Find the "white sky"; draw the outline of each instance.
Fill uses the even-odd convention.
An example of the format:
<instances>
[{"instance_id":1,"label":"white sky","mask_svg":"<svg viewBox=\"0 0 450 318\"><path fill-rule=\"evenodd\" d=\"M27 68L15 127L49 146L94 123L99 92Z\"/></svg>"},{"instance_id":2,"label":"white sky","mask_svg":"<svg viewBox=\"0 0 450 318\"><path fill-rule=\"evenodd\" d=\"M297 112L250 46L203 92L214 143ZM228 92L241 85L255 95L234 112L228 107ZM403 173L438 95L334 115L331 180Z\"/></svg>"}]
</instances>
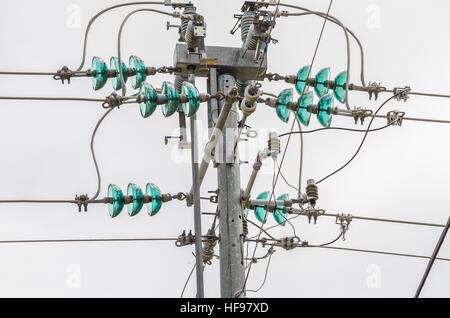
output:
<instances>
[{"instance_id":1,"label":"white sky","mask_svg":"<svg viewBox=\"0 0 450 318\"><path fill-rule=\"evenodd\" d=\"M194 263L191 247L177 248L170 242L121 243L0 244L0 296L123 297L179 297L186 278ZM404 122L403 126L370 134L358 157L343 171L320 185L320 207L331 213L349 213L354 215L442 223L448 219L449 165L450 150L446 145L450 125ZM96 103L0 101L0 146L3 151L0 168L0 199L72 199L76 194L96 192L96 175L89 151L90 133L104 110ZM407 85L418 91L444 93L450 91L448 78L450 46L445 35L450 25L446 13L450 7L448 1L433 1L433 6L424 6L422 1L335 1L330 11L358 35L365 47L366 81L376 81L389 88ZM315 249L297 249L292 251L276 250L266 284L256 297L412 297L428 262L420 259ZM64 64L74 69L79 65L85 24L96 12L119 1L46 1L5 0L0 3L0 70L55 71ZM164 119L159 109L150 118L141 119L137 105L117 109L107 118L97 134L96 149L103 178L102 197L106 195L107 184L113 183L125 190L129 181L144 187L147 182L154 182L165 192L188 191L191 183L190 164L179 162L174 142L164 147L164 136L177 134L178 117ZM75 206L39 205L0 205L0 240L80 238L176 237L185 229L193 229L193 212L179 201L164 205L158 216L150 218L144 211L131 219L125 212L111 220L104 205L91 205L88 213L78 213ZM353 221L345 242L338 241L337 246L431 255L441 229L372 222ZM280 43L270 47L268 71L291 75L310 62L322 23L318 17L280 18L272 34ZM143 12L131 18L123 34L123 56L136 55L152 66L171 65L174 43L179 38L175 30L165 31L166 17ZM320 179L347 161L359 145L362 134L336 131L305 135L304 178ZM50 78L0 77L0 96L67 96L104 97L112 92L110 82L100 91L93 93L89 79L72 79L72 84L63 86ZM208 23L207 45L241 46L240 36L229 34L243 1L194 1ZM117 54L117 33L122 18L135 8L124 8L108 13L94 24L89 39L86 69L95 54L106 61ZM330 65L333 76L346 68L345 36L336 25L327 24L312 73ZM382 112L398 108L413 117L450 119L449 100L412 96L407 103L392 101ZM253 160L258 149L264 146L269 128L284 132L291 126L278 120L273 110L261 105L248 123L260 132L260 142L250 141L249 152L242 150L242 160ZM339 229L332 218L321 218L317 225L309 225L304 217L294 221L298 235L312 244L324 243L336 238ZM450 297L450 263L436 261L422 295L428 297ZM299 139L295 136L291 141L283 171L293 184L298 179ZM219 268L216 262L205 269L206 296L219 297ZM266 264L262 261L253 267L248 289L257 288L263 279ZM359 84L359 53L353 41L351 49L351 82ZM351 92L351 105L376 108L381 101L369 101L365 93ZM257 180L253 194L268 190L272 177L269 167ZM326 11L328 1L292 1L306 7ZM284 83L263 82L263 90L276 93L289 86ZM201 194L216 188L215 171L210 170ZM333 118L333 126L356 128L351 118ZM163 80L173 81L169 75L157 75L147 81L159 88ZM252 165L244 165L241 174L242 187L247 183ZM280 180L275 193L296 194ZM291 236L293 230L288 226L273 232L277 236ZM441 250L440 257L450 257L450 244L448 238ZM72 19L73 8L80 9L80 27ZM195 296L194 278L186 289L186 296ZM202 105L197 117L206 119L206 106ZM205 80L197 79L199 90L205 92ZM210 225L211 217L205 216L202 221L205 229ZM203 203L203 211L213 211L214 205ZM320 125L312 118L309 129ZM373 126L383 126L385 122L378 119Z\"/></svg>"}]
</instances>

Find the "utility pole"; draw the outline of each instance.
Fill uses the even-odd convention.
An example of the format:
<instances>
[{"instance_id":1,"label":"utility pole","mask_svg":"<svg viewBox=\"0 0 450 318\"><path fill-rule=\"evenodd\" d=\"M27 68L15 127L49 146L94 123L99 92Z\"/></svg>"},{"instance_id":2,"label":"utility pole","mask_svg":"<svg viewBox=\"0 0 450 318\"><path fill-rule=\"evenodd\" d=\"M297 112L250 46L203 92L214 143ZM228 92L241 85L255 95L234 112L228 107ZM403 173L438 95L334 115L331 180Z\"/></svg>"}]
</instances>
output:
<instances>
[{"instance_id":1,"label":"utility pole","mask_svg":"<svg viewBox=\"0 0 450 318\"><path fill-rule=\"evenodd\" d=\"M242 224L240 174L240 167L239 158L234 152L234 148L235 138L240 138L235 134L238 130L237 107L235 102L228 117L220 139L218 148L220 156L217 169L218 185L218 206L220 239L219 243L220 259L220 279L221 297L227 298L231 298L242 289L245 275L244 270L243 237L243 228ZM235 78L227 74L217 76L217 82L219 91L226 92L231 88L235 86ZM220 101L219 106L224 104Z\"/></svg>"},{"instance_id":2,"label":"utility pole","mask_svg":"<svg viewBox=\"0 0 450 318\"><path fill-rule=\"evenodd\" d=\"M198 161L197 132L196 113L190 119L191 141L191 156L192 166L193 188L194 219L195 242L196 266L197 298L204 298L203 264L202 255L202 235L201 214L200 189L198 171ZM195 77L193 73L189 73L188 80L191 84L195 85Z\"/></svg>"}]
</instances>

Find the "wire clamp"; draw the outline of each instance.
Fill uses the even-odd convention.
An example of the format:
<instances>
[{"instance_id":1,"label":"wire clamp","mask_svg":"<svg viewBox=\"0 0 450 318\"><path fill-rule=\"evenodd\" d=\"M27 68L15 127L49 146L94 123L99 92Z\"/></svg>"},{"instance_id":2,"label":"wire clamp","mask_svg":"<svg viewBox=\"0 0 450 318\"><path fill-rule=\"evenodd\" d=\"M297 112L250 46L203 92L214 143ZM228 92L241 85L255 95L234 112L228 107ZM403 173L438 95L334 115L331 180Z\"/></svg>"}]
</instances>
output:
<instances>
[{"instance_id":1,"label":"wire clamp","mask_svg":"<svg viewBox=\"0 0 450 318\"><path fill-rule=\"evenodd\" d=\"M355 107L352 111L352 115L355 121L355 126L360 120L361 124L362 126L364 123L365 118L371 116L373 113L373 111L369 109L365 109L361 107Z\"/></svg>"},{"instance_id":2,"label":"wire clamp","mask_svg":"<svg viewBox=\"0 0 450 318\"><path fill-rule=\"evenodd\" d=\"M316 224L317 220L317 218L325 213L325 210L312 208L311 207L306 209L301 213L308 217L308 221L310 224L312 219L314 220L314 224Z\"/></svg>"},{"instance_id":3,"label":"wire clamp","mask_svg":"<svg viewBox=\"0 0 450 318\"><path fill-rule=\"evenodd\" d=\"M113 93L105 98L105 102L103 104L102 102L102 107L106 109L117 107L119 108L119 106L123 104L123 97L114 92Z\"/></svg>"},{"instance_id":4,"label":"wire clamp","mask_svg":"<svg viewBox=\"0 0 450 318\"><path fill-rule=\"evenodd\" d=\"M156 72L159 73L172 74L176 72L180 72L181 70L180 68L172 67L163 66L158 68L157 67Z\"/></svg>"},{"instance_id":5,"label":"wire clamp","mask_svg":"<svg viewBox=\"0 0 450 318\"><path fill-rule=\"evenodd\" d=\"M349 225L352 221L353 220L352 215L348 214L339 214L336 216L336 220L335 223L339 225L340 225L342 236L342 240L345 241L345 235L347 232L349 228Z\"/></svg>"},{"instance_id":6,"label":"wire clamp","mask_svg":"<svg viewBox=\"0 0 450 318\"><path fill-rule=\"evenodd\" d=\"M270 81L278 81L287 79L283 76L277 73L267 73L263 76L266 78Z\"/></svg>"},{"instance_id":7,"label":"wire clamp","mask_svg":"<svg viewBox=\"0 0 450 318\"><path fill-rule=\"evenodd\" d=\"M402 88L398 87L395 87L393 90L393 94L394 94L397 101L401 101L402 99L405 103L409 98L409 93L411 90L412 89L408 86L406 86Z\"/></svg>"},{"instance_id":8,"label":"wire clamp","mask_svg":"<svg viewBox=\"0 0 450 318\"><path fill-rule=\"evenodd\" d=\"M80 212L82 211L82 207L84 207L84 212L87 212L88 204L88 202L89 198L87 194L83 194L85 195L76 195L75 200L78 207L78 211Z\"/></svg>"},{"instance_id":9,"label":"wire clamp","mask_svg":"<svg viewBox=\"0 0 450 318\"><path fill-rule=\"evenodd\" d=\"M246 260L248 260L252 263L254 264L258 263L259 260L265 259L274 254L276 251L272 245L267 251L267 252L264 256L260 257L247 258Z\"/></svg>"},{"instance_id":10,"label":"wire clamp","mask_svg":"<svg viewBox=\"0 0 450 318\"><path fill-rule=\"evenodd\" d=\"M401 126L405 115L407 113L396 110L392 110L394 111L389 111L386 116L388 125L399 126Z\"/></svg>"},{"instance_id":11,"label":"wire clamp","mask_svg":"<svg viewBox=\"0 0 450 318\"><path fill-rule=\"evenodd\" d=\"M175 244L177 247L181 247L194 244L195 242L195 237L190 229L189 234L186 235L186 233L184 229L183 232L178 238L175 243Z\"/></svg>"},{"instance_id":12,"label":"wire clamp","mask_svg":"<svg viewBox=\"0 0 450 318\"><path fill-rule=\"evenodd\" d=\"M63 85L66 79L67 81L67 83L70 84L70 80L74 73L66 66L64 66L60 69L59 69L53 77L54 80L61 80L62 82Z\"/></svg>"},{"instance_id":13,"label":"wire clamp","mask_svg":"<svg viewBox=\"0 0 450 318\"><path fill-rule=\"evenodd\" d=\"M386 90L386 87L381 86L381 84L379 83L373 82L369 82L369 84L367 87L367 91L369 95L369 100L373 99L372 98L373 95L374 97L374 99L377 100L378 98L378 94Z\"/></svg>"},{"instance_id":14,"label":"wire clamp","mask_svg":"<svg viewBox=\"0 0 450 318\"><path fill-rule=\"evenodd\" d=\"M276 244L273 245L278 246L283 248L283 249L287 250L291 250L297 247L297 246L300 241L300 239L296 236L292 237L287 237L279 239Z\"/></svg>"}]
</instances>

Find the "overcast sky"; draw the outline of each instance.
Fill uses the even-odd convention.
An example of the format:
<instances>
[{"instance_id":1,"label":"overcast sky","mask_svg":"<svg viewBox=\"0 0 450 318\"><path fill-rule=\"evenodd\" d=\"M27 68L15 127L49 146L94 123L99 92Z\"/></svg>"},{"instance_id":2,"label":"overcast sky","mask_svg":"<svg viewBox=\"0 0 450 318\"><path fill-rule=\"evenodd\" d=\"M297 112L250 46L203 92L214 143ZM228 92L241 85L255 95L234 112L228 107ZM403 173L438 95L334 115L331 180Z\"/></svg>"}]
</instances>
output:
<instances>
[{"instance_id":1,"label":"overcast sky","mask_svg":"<svg viewBox=\"0 0 450 318\"><path fill-rule=\"evenodd\" d=\"M0 244L0 296L81 297L179 297L185 281L195 261L192 247L177 248L172 242L120 242L110 243ZM445 224L449 214L450 172L448 140L450 125L404 122L402 126L371 133L358 156L348 167L319 186L319 207L330 213L349 213L354 215ZM0 146L2 150L0 169L0 199L72 199L77 194L95 194L96 176L89 148L90 134L105 110L97 103L0 101ZM365 81L379 82L388 88L410 86L415 91L445 93L450 91L449 42L445 35L450 26L447 13L450 8L448 1L433 1L433 6L424 6L422 1L398 1L334 0L330 12L359 36L365 50ZM277 250L272 258L265 286L254 297L413 297L428 260L320 249L296 249L291 251ZM0 5L0 71L54 71L66 65L74 69L80 64L84 29L91 17L102 9L120 1L59 1L3 0ZM97 133L96 148L103 181L101 197L105 197L108 184L116 184L125 191L128 183L133 182L144 188L147 182L153 182L165 192L187 191L191 185L190 164L177 149L175 140L164 146L164 135L178 135L176 116L164 119L159 108L150 118L142 119L136 104L112 111ZM164 204L158 216L150 217L143 211L131 219L125 211L115 219L110 219L106 205L90 205L88 213L78 213L75 205L0 205L0 240L101 238L177 237L184 229L193 229L193 210L179 201ZM344 241L338 241L335 246L424 255L431 255L442 229L354 220ZM279 18L272 35L280 42L269 47L269 71L287 75L310 63L323 21L315 16ZM146 12L130 18L123 34L123 56L136 55L152 66L170 66L178 33L173 29L166 31L166 17ZM304 135L304 182L310 178L320 179L347 161L356 150L363 136L358 133L331 130ZM74 78L69 86L47 77L2 77L0 81L0 96L39 96L104 97L113 92L109 82L98 92L92 92L90 79ZM199 0L194 2L208 23L206 45L241 46L240 34L229 34L243 1ZM113 11L100 18L94 25L89 38L86 69L94 55L106 60L117 55L117 34L122 18L135 8L127 7ZM345 37L340 27L327 23L312 72L330 66L333 77L346 68ZM286 133L292 125L280 122L273 109L261 105L248 122L260 135L242 146L240 159L253 161L257 151L265 146L267 134L271 129ZM450 100L412 96L406 103L391 101L381 112L397 109L412 117L450 119ZM298 236L312 244L320 244L333 240L340 232L333 218L320 218L317 225L308 224L306 217L293 221ZM450 297L450 262L436 261L423 292L424 297ZM291 140L282 170L291 183L297 183L299 164L299 139L296 134ZM205 296L219 297L219 267L217 261L205 268ZM350 92L350 106L376 109L390 94L383 94L378 101L369 101L366 93ZM258 288L263 280L266 264L265 259L254 265L248 283L248 289ZM359 85L360 55L356 44L351 42L351 82ZM269 190L272 178L269 164L258 178L252 195ZM327 11L328 0L290 1L320 11ZM290 86L286 83L264 81L263 90L276 94ZM201 194L216 189L216 172L210 169ZM351 118L335 117L331 126L357 128ZM165 80L174 81L169 75L157 75L146 80L157 88ZM293 198L297 193L280 180L276 189L276 194L289 193ZM241 166L241 182L243 188L252 170L250 164ZM287 225L272 232L277 237L293 235L292 227ZM203 103L197 115L205 136L206 107ZM441 249L440 256L450 258L450 238ZM186 296L195 296L195 275L186 289ZM199 78L196 83L201 93L206 91L205 80ZM213 212L215 205L202 202L202 211ZM210 215L202 218L204 230L213 222ZM309 129L321 127L313 117ZM374 127L384 126L386 121L374 120ZM259 249L256 255L264 255L267 249ZM269 217L268 226L276 223Z\"/></svg>"}]
</instances>

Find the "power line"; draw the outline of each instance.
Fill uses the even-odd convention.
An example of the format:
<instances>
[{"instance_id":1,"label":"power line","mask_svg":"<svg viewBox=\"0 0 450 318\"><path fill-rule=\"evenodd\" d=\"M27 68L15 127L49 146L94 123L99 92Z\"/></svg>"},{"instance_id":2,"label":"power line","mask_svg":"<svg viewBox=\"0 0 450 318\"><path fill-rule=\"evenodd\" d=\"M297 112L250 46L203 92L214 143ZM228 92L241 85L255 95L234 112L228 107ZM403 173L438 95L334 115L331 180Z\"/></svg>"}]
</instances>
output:
<instances>
[{"instance_id":1,"label":"power line","mask_svg":"<svg viewBox=\"0 0 450 318\"><path fill-rule=\"evenodd\" d=\"M90 148L91 154L94 164L97 176L97 189L92 199L96 199L99 195L101 190L101 176L100 171L96 157L95 153L94 144L95 137L98 129L103 121L111 112L114 108L115 107L113 107L106 111L98 121L95 127L91 136Z\"/></svg>"},{"instance_id":2,"label":"power line","mask_svg":"<svg viewBox=\"0 0 450 318\"><path fill-rule=\"evenodd\" d=\"M365 253L379 254L383 255L398 256L416 258L426 259L430 259L432 257L422 255L403 253L390 252L377 250L363 249L352 248L340 247L324 245L309 245L304 244L299 244L295 247L302 248L317 248L330 249L344 251L349 251ZM264 239L260 240L254 240L250 239L246 241L253 242L264 242L265 247L266 246L279 247L276 243L267 242L271 240ZM450 258L442 258L436 257L437 260L445 261L450 263Z\"/></svg>"},{"instance_id":3,"label":"power line","mask_svg":"<svg viewBox=\"0 0 450 318\"><path fill-rule=\"evenodd\" d=\"M309 130L296 131L284 133L279 135L280 138L283 137L287 136L291 134L304 134L313 133L321 131L337 130L353 132L359 132L364 133L368 131L370 132L374 132L382 130L389 127L392 127L392 123L384 126L377 128L366 130L368 129L356 129L341 127L334 127L320 128L312 130L307 131Z\"/></svg>"},{"instance_id":4,"label":"power line","mask_svg":"<svg viewBox=\"0 0 450 318\"><path fill-rule=\"evenodd\" d=\"M196 263L194 263L194 265L188 276L184 285L181 293L180 298L183 298L184 293L190 279L196 267Z\"/></svg>"},{"instance_id":5,"label":"power line","mask_svg":"<svg viewBox=\"0 0 450 318\"><path fill-rule=\"evenodd\" d=\"M105 99L91 98L71 97L18 97L4 96L0 96L0 100L23 100L44 101L74 101L95 102L105 102Z\"/></svg>"},{"instance_id":6,"label":"power line","mask_svg":"<svg viewBox=\"0 0 450 318\"><path fill-rule=\"evenodd\" d=\"M450 217L449 217L446 225L441 235L430 259L424 274L416 292L415 297L415 299L419 297L431 269L442 245L448 232L450 225Z\"/></svg>"},{"instance_id":7,"label":"power line","mask_svg":"<svg viewBox=\"0 0 450 318\"><path fill-rule=\"evenodd\" d=\"M50 72L15 72L11 71L11 72L6 71L2 71L1 70L0 75L11 75L36 76L53 76L57 74L58 73Z\"/></svg>"},{"instance_id":8,"label":"power line","mask_svg":"<svg viewBox=\"0 0 450 318\"><path fill-rule=\"evenodd\" d=\"M357 220L373 221L382 222L383 222L412 225L422 226L435 227L445 227L445 225L441 224L429 223L421 222L409 221L399 220L387 219L379 218L367 217L355 216L351 215L351 218ZM337 217L340 215L336 214L332 214L324 213L323 216Z\"/></svg>"},{"instance_id":9,"label":"power line","mask_svg":"<svg viewBox=\"0 0 450 318\"><path fill-rule=\"evenodd\" d=\"M127 242L150 241L175 241L179 238L92 238L90 239L49 239L27 240L0 240L0 244L10 244L31 243L59 243L92 242Z\"/></svg>"},{"instance_id":10,"label":"power line","mask_svg":"<svg viewBox=\"0 0 450 318\"><path fill-rule=\"evenodd\" d=\"M348 248L341 247L327 246L306 246L309 247L314 248L335 249L333 250L349 251L367 253L378 254L396 256L406 257L417 258L426 259L430 259L430 257L421 255L412 254L400 253L390 252L375 250L364 249ZM438 260L450 262L450 258L435 258Z\"/></svg>"}]
</instances>

